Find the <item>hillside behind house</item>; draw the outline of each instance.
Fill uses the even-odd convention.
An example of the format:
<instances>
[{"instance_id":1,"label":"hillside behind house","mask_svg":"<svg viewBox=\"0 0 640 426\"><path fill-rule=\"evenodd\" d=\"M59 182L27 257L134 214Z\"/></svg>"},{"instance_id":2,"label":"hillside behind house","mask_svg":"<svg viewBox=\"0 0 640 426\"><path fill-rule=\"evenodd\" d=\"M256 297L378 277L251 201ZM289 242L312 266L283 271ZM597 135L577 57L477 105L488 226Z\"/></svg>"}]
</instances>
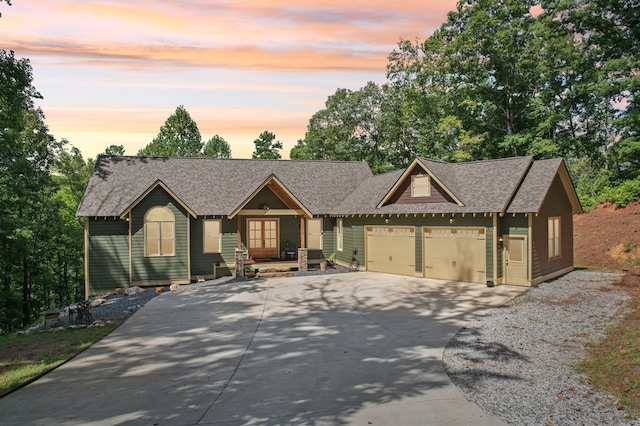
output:
<instances>
[{"instance_id":1,"label":"hillside behind house","mask_svg":"<svg viewBox=\"0 0 640 426\"><path fill-rule=\"evenodd\" d=\"M626 270L640 267L640 202L635 202L624 208L617 208L612 205L601 205L587 214L574 215L574 262L576 266L596 267L611 270Z\"/></svg>"}]
</instances>

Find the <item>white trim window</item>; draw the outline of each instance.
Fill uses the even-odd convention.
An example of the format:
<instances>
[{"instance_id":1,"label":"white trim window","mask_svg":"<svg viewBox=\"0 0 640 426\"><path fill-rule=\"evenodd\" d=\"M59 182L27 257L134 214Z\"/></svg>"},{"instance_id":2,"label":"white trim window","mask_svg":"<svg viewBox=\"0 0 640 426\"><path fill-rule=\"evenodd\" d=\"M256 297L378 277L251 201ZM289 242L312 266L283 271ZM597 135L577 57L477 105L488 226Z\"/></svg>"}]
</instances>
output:
<instances>
[{"instance_id":1,"label":"white trim window","mask_svg":"<svg viewBox=\"0 0 640 426\"><path fill-rule=\"evenodd\" d=\"M307 219L307 248L312 249L322 249L323 247L322 241L323 229L323 221L322 217L317 219Z\"/></svg>"},{"instance_id":2,"label":"white trim window","mask_svg":"<svg viewBox=\"0 0 640 426\"><path fill-rule=\"evenodd\" d=\"M548 259L555 259L561 256L561 217L550 217L548 220Z\"/></svg>"},{"instance_id":3,"label":"white trim window","mask_svg":"<svg viewBox=\"0 0 640 426\"><path fill-rule=\"evenodd\" d=\"M411 175L411 197L430 197L431 193L431 188L430 175L425 175L420 174L416 175Z\"/></svg>"},{"instance_id":4,"label":"white trim window","mask_svg":"<svg viewBox=\"0 0 640 426\"><path fill-rule=\"evenodd\" d=\"M221 220L215 219L204 219L203 222L203 253L220 253L222 244L221 242L222 238L222 224Z\"/></svg>"},{"instance_id":5,"label":"white trim window","mask_svg":"<svg viewBox=\"0 0 640 426\"><path fill-rule=\"evenodd\" d=\"M169 208L160 206L150 208L145 215L144 224L144 251L146 257L171 256L175 256L175 217L173 213Z\"/></svg>"},{"instance_id":6,"label":"white trim window","mask_svg":"<svg viewBox=\"0 0 640 426\"><path fill-rule=\"evenodd\" d=\"M337 251L343 251L344 230L343 225L343 218L338 218L337 221L336 239L337 247Z\"/></svg>"}]
</instances>

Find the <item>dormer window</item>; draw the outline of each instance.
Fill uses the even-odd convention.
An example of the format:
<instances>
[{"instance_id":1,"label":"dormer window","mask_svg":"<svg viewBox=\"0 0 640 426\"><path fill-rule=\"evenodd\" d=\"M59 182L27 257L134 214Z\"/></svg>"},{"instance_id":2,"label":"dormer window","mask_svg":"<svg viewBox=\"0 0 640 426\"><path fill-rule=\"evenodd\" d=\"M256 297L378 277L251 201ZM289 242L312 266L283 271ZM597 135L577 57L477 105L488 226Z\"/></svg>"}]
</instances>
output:
<instances>
[{"instance_id":1,"label":"dormer window","mask_svg":"<svg viewBox=\"0 0 640 426\"><path fill-rule=\"evenodd\" d=\"M411 197L430 197L431 188L430 175L417 174L419 175L412 175L411 180Z\"/></svg>"}]
</instances>

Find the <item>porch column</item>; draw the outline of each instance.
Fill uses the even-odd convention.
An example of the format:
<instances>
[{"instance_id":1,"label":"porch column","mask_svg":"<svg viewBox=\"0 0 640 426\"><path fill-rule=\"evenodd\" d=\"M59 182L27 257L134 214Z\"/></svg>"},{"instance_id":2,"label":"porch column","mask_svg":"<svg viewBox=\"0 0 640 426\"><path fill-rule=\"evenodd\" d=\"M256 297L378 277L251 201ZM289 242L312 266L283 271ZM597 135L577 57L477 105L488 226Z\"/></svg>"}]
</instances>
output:
<instances>
[{"instance_id":1,"label":"porch column","mask_svg":"<svg viewBox=\"0 0 640 426\"><path fill-rule=\"evenodd\" d=\"M234 276L237 277L243 277L245 276L244 269L244 251L242 250L239 247L235 249L235 263Z\"/></svg>"},{"instance_id":2,"label":"porch column","mask_svg":"<svg viewBox=\"0 0 640 426\"><path fill-rule=\"evenodd\" d=\"M236 216L237 220L237 249L240 249L242 245L241 232L241 216L239 215Z\"/></svg>"},{"instance_id":3,"label":"porch column","mask_svg":"<svg viewBox=\"0 0 640 426\"><path fill-rule=\"evenodd\" d=\"M304 272L308 270L308 249L304 248L300 248L299 250L298 248L299 271Z\"/></svg>"},{"instance_id":4,"label":"porch column","mask_svg":"<svg viewBox=\"0 0 640 426\"><path fill-rule=\"evenodd\" d=\"M305 235L306 237L305 226L305 221L304 216L300 215L300 234L301 248L306 248L306 240Z\"/></svg>"}]
</instances>

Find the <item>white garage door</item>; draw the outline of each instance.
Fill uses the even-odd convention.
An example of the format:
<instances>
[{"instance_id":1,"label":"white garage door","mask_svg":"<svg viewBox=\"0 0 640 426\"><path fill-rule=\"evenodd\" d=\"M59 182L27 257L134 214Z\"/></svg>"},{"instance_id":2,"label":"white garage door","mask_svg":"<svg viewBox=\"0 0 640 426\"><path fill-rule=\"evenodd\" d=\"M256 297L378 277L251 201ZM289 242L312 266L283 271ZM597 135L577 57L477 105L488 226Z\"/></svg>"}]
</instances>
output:
<instances>
[{"instance_id":1,"label":"white garage door","mask_svg":"<svg viewBox=\"0 0 640 426\"><path fill-rule=\"evenodd\" d=\"M424 276L430 278L482 283L486 282L486 234L484 228L451 227L424 227Z\"/></svg>"},{"instance_id":2,"label":"white garage door","mask_svg":"<svg viewBox=\"0 0 640 426\"><path fill-rule=\"evenodd\" d=\"M372 271L414 276L415 274L415 227L366 226L366 240L367 270Z\"/></svg>"}]
</instances>

